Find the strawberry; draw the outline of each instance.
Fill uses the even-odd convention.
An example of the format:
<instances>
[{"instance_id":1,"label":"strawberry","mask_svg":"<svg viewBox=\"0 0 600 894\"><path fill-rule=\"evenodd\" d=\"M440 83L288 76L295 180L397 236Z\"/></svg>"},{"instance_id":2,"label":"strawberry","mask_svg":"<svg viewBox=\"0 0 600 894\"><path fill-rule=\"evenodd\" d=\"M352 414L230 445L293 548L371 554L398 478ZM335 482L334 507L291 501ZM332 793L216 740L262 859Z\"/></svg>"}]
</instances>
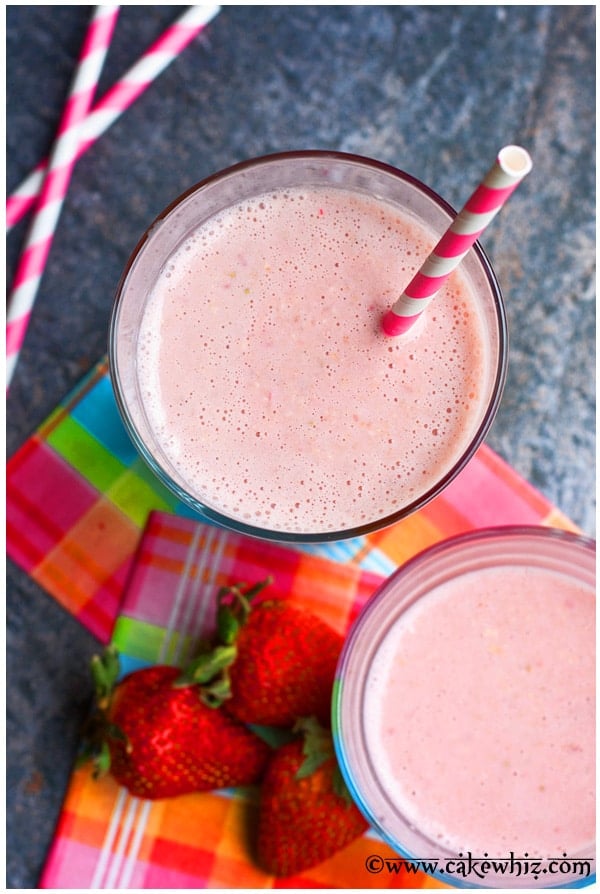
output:
<instances>
[{"instance_id":1,"label":"strawberry","mask_svg":"<svg viewBox=\"0 0 600 894\"><path fill-rule=\"evenodd\" d=\"M273 875L281 877L293 876L331 857L365 832L368 827L368 823L351 800L344 786L334 754L330 735L311 719L299 725L304 735L304 741L297 739L281 746L272 756L262 781L257 846L257 860L261 868Z\"/></svg>"},{"instance_id":2,"label":"strawberry","mask_svg":"<svg viewBox=\"0 0 600 894\"><path fill-rule=\"evenodd\" d=\"M237 587L224 588L219 592L218 623L222 643L232 650L233 660L222 670L217 700L232 716L245 723L278 727L292 727L298 718L314 715L325 727L330 724L331 695L338 659L343 643L342 637L315 615L280 600L265 600L255 604L250 600L270 581L266 581L244 593Z\"/></svg>"},{"instance_id":3,"label":"strawberry","mask_svg":"<svg viewBox=\"0 0 600 894\"><path fill-rule=\"evenodd\" d=\"M99 695L96 719L101 738L98 769L109 770L114 778L136 796L151 799L164 798L223 787L251 784L259 780L271 750L267 744L225 712L202 703L200 686L186 678L178 668L160 665L133 671L113 688L115 676L115 651L107 650L104 657L93 660L93 670Z\"/></svg>"}]
</instances>

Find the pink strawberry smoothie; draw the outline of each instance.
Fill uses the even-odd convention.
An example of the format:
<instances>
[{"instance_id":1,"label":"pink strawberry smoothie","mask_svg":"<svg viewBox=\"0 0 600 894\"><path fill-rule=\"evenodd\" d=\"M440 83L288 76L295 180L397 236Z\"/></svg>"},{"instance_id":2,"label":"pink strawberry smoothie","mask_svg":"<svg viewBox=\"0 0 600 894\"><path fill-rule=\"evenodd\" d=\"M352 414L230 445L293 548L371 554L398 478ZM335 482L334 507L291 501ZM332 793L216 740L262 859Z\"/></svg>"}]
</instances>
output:
<instances>
[{"instance_id":1,"label":"pink strawberry smoothie","mask_svg":"<svg viewBox=\"0 0 600 894\"><path fill-rule=\"evenodd\" d=\"M273 190L222 211L185 239L162 269L147 301L137 346L138 380L148 422L182 485L203 504L247 524L284 532L340 531L388 516L421 497L454 467L469 446L487 408L497 361L488 355L488 338L477 300L460 272L455 273L422 320L407 336L391 340L381 332L380 318L434 245L436 237L392 205L363 194L326 186Z\"/></svg>"},{"instance_id":2,"label":"pink strawberry smoothie","mask_svg":"<svg viewBox=\"0 0 600 894\"><path fill-rule=\"evenodd\" d=\"M384 636L371 664L364 691L365 741L382 787L401 813L430 840L453 852L506 856L511 852L544 858L589 853L594 841L595 796L594 777L594 666L595 638L593 589L575 578L536 567L519 566L474 570L439 585L402 614Z\"/></svg>"}]
</instances>

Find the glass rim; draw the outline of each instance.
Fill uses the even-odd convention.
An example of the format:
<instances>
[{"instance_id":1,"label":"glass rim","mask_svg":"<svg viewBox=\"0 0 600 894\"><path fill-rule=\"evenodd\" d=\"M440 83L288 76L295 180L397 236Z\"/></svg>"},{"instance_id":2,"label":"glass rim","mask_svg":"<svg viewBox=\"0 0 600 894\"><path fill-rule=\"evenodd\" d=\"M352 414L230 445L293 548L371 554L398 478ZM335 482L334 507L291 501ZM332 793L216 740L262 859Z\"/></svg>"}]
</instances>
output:
<instances>
[{"instance_id":1,"label":"glass rim","mask_svg":"<svg viewBox=\"0 0 600 894\"><path fill-rule=\"evenodd\" d=\"M386 163L360 155L330 150L307 149L281 152L256 157L239 162L210 175L188 188L166 206L145 230L129 256L117 286L109 320L108 351L109 371L117 406L129 436L143 459L162 483L185 505L207 520L239 533L271 541L299 543L322 543L360 537L392 525L421 509L446 488L470 461L484 440L493 422L500 404L506 380L508 364L508 328L506 312L501 290L491 264L482 246L476 241L470 250L475 254L492 296L495 322L497 326L497 348L498 356L494 378L490 385L490 397L480 422L469 443L455 463L426 491L406 505L385 516L340 530L328 531L289 532L247 523L214 509L189 493L171 477L155 458L140 435L128 407L121 384L116 357L116 344L119 315L129 273L140 256L155 227L170 216L187 199L206 188L245 171L267 165L291 161L320 160L352 164L378 171L405 182L426 196L451 219L456 218L457 211L433 189L409 173Z\"/></svg>"},{"instance_id":2,"label":"glass rim","mask_svg":"<svg viewBox=\"0 0 600 894\"><path fill-rule=\"evenodd\" d=\"M434 858L412 852L407 842L397 839L377 822L383 801L392 814L422 840L423 845L432 845L439 848L438 859L455 858L455 853L431 840L398 809L383 788L372 760L366 752L364 727L356 715L357 707L363 704L366 675L371 662L391 626L416 604L443 583L480 568L495 568L511 561L510 544L521 547L521 551L513 550L514 561L526 561L542 569L572 571L575 576L583 565L576 561L587 555L595 567L596 541L584 533L542 525L514 525L488 527L455 535L425 548L408 560L383 581L357 616L342 648L336 672L332 700L332 728L335 751L342 775L352 797L370 822L376 827L384 840L404 859L419 861ZM357 693L350 706L344 699L344 679L350 667L354 667L356 678L352 682L352 689ZM494 887L496 885L474 884L444 875L434 876L454 887ZM550 559L524 547L541 543L557 547ZM445 553L449 556L447 576L436 577L429 583L426 578L428 568L439 575ZM485 555L485 546L501 542L507 549L499 556ZM411 577L407 586L400 594L395 593L396 582L404 576ZM354 774L359 761L368 768L355 782ZM389 625L382 624L381 614L389 604ZM349 747L343 731L349 729L353 744ZM375 637L368 636L376 623L379 631ZM580 580L584 580L587 567L583 566ZM357 750L358 756L351 759L350 750ZM590 884L592 876L583 879L582 884ZM504 875L499 879L505 888L507 879ZM352 711L349 717L342 717L343 711ZM472 564L466 568L461 559ZM570 855L575 861L580 855ZM475 552L481 545L480 556ZM575 883L570 878L569 887Z\"/></svg>"},{"instance_id":3,"label":"glass rim","mask_svg":"<svg viewBox=\"0 0 600 894\"><path fill-rule=\"evenodd\" d=\"M484 527L451 536L424 548L401 564L381 582L353 623L352 630L345 640L339 662L341 668L345 653L350 651L355 630L362 620L375 611L380 602L384 600L388 591L394 587L396 580L435 561L446 552L454 553L479 542L486 543L495 540L501 540L506 542L528 538L547 542L554 541L577 547L595 555L596 551L596 543L595 539L581 532L545 525L508 524ZM425 595L427 591L417 597Z\"/></svg>"}]
</instances>

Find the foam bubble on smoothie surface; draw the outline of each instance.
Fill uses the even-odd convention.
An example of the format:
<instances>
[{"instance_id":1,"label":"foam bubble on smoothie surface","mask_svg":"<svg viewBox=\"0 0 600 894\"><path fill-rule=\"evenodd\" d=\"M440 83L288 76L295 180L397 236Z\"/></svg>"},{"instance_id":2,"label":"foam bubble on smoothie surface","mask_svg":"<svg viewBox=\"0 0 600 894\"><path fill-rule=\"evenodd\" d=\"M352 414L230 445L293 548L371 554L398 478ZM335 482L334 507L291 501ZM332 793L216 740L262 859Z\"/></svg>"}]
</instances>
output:
<instances>
[{"instance_id":1,"label":"foam bubble on smoothie surface","mask_svg":"<svg viewBox=\"0 0 600 894\"><path fill-rule=\"evenodd\" d=\"M380 316L434 245L434 237L389 204L358 193L331 188L291 189L267 193L223 211L188 237L165 266L148 301L139 338L138 369L147 414L173 467L191 492L204 503L249 524L290 532L341 530L389 515L426 492L460 458L480 420L488 374L483 325L474 300L461 274L454 275L416 335L392 342L380 333Z\"/></svg>"}]
</instances>

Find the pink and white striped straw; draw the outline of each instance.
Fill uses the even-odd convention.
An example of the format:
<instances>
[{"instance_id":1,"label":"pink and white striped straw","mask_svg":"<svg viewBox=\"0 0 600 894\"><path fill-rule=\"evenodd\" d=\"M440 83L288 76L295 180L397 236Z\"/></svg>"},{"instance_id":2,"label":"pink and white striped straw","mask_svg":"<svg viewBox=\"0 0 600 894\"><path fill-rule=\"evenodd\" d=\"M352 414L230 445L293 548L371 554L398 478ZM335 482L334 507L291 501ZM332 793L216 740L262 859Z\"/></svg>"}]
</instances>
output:
<instances>
[{"instance_id":1,"label":"pink and white striped straw","mask_svg":"<svg viewBox=\"0 0 600 894\"><path fill-rule=\"evenodd\" d=\"M382 327L385 334L391 336L401 335L409 330L441 288L446 280L489 224L519 184L532 168L532 161L526 150L518 146L510 145L501 149L493 166L462 209L395 304L382 318Z\"/></svg>"},{"instance_id":2,"label":"pink and white striped straw","mask_svg":"<svg viewBox=\"0 0 600 894\"><path fill-rule=\"evenodd\" d=\"M96 7L87 30L66 104L63 111L32 224L17 269L8 302L7 319L7 387L10 382L19 354L70 180L80 139L79 129L91 105L119 12L119 6L103 6Z\"/></svg>"},{"instance_id":3,"label":"pink and white striped straw","mask_svg":"<svg viewBox=\"0 0 600 894\"><path fill-rule=\"evenodd\" d=\"M80 133L80 142L76 154L77 160L151 84L194 38L220 11L220 5L191 6L170 26L163 33L125 74L96 104L83 123ZM16 224L32 206L40 190L47 162L40 162L7 199L6 211L7 231Z\"/></svg>"}]
</instances>

